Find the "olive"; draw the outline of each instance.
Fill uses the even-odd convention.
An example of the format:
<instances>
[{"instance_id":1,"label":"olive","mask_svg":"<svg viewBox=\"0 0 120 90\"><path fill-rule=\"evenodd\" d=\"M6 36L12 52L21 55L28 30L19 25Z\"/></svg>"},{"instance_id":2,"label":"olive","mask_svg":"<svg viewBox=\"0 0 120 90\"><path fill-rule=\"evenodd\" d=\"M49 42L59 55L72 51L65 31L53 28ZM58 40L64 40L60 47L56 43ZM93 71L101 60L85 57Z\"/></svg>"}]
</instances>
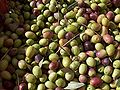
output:
<instances>
[{"instance_id":1,"label":"olive","mask_svg":"<svg viewBox=\"0 0 120 90\"><path fill-rule=\"evenodd\" d=\"M42 74L42 75L39 79L40 82L45 82L47 79L47 75L46 74Z\"/></svg>"},{"instance_id":2,"label":"olive","mask_svg":"<svg viewBox=\"0 0 120 90\"><path fill-rule=\"evenodd\" d=\"M66 83L66 81L64 79L60 78L58 78L55 82L58 87L65 87Z\"/></svg>"},{"instance_id":3,"label":"olive","mask_svg":"<svg viewBox=\"0 0 120 90\"><path fill-rule=\"evenodd\" d=\"M49 69L54 70L56 70L58 68L59 64L57 61L52 61L49 65Z\"/></svg>"},{"instance_id":4,"label":"olive","mask_svg":"<svg viewBox=\"0 0 120 90\"><path fill-rule=\"evenodd\" d=\"M79 69L79 73L81 74L85 74L87 71L87 65L85 64L80 64Z\"/></svg>"},{"instance_id":5,"label":"olive","mask_svg":"<svg viewBox=\"0 0 120 90\"><path fill-rule=\"evenodd\" d=\"M56 53L53 53L49 55L49 60L52 61L56 61L60 58L59 57Z\"/></svg>"},{"instance_id":6,"label":"olive","mask_svg":"<svg viewBox=\"0 0 120 90\"><path fill-rule=\"evenodd\" d=\"M46 88L44 84L40 84L37 86L37 90L45 90Z\"/></svg>"},{"instance_id":7,"label":"olive","mask_svg":"<svg viewBox=\"0 0 120 90\"><path fill-rule=\"evenodd\" d=\"M83 75L81 75L79 76L79 80L82 84L83 83L87 82L87 76Z\"/></svg>"},{"instance_id":8,"label":"olive","mask_svg":"<svg viewBox=\"0 0 120 90\"><path fill-rule=\"evenodd\" d=\"M56 87L56 86L53 82L49 81L47 81L46 80L45 85L48 89L55 89Z\"/></svg>"},{"instance_id":9,"label":"olive","mask_svg":"<svg viewBox=\"0 0 120 90\"><path fill-rule=\"evenodd\" d=\"M28 58L32 58L34 56L35 52L35 48L33 46L29 46L26 51L26 55Z\"/></svg>"},{"instance_id":10,"label":"olive","mask_svg":"<svg viewBox=\"0 0 120 90\"><path fill-rule=\"evenodd\" d=\"M48 77L49 81L54 82L57 78L57 73L55 72L51 72Z\"/></svg>"},{"instance_id":11,"label":"olive","mask_svg":"<svg viewBox=\"0 0 120 90\"><path fill-rule=\"evenodd\" d=\"M19 90L27 90L27 86L26 83L23 83L19 84Z\"/></svg>"},{"instance_id":12,"label":"olive","mask_svg":"<svg viewBox=\"0 0 120 90\"><path fill-rule=\"evenodd\" d=\"M4 71L8 66L9 62L5 59L4 59L0 61L0 71Z\"/></svg>"},{"instance_id":13,"label":"olive","mask_svg":"<svg viewBox=\"0 0 120 90\"><path fill-rule=\"evenodd\" d=\"M27 74L25 77L26 81L29 83L36 83L36 77L32 74Z\"/></svg>"},{"instance_id":14,"label":"olive","mask_svg":"<svg viewBox=\"0 0 120 90\"><path fill-rule=\"evenodd\" d=\"M96 65L96 60L94 58L90 57L89 56L86 60L87 65L91 67L97 66Z\"/></svg>"},{"instance_id":15,"label":"olive","mask_svg":"<svg viewBox=\"0 0 120 90\"><path fill-rule=\"evenodd\" d=\"M31 90L36 88L36 85L31 83L28 83L28 87L27 85L28 89L29 90Z\"/></svg>"},{"instance_id":16,"label":"olive","mask_svg":"<svg viewBox=\"0 0 120 90\"><path fill-rule=\"evenodd\" d=\"M26 69L27 68L27 64L24 60L20 60L19 62L18 60L18 67L21 69Z\"/></svg>"},{"instance_id":17,"label":"olive","mask_svg":"<svg viewBox=\"0 0 120 90\"><path fill-rule=\"evenodd\" d=\"M110 66L106 66L104 69L104 74L109 75L111 75L113 71L113 68Z\"/></svg>"},{"instance_id":18,"label":"olive","mask_svg":"<svg viewBox=\"0 0 120 90\"><path fill-rule=\"evenodd\" d=\"M96 75L96 72L94 68L90 68L88 71L88 75L91 77L92 77Z\"/></svg>"},{"instance_id":19,"label":"olive","mask_svg":"<svg viewBox=\"0 0 120 90\"><path fill-rule=\"evenodd\" d=\"M72 61L68 56L64 56L66 57L63 57L62 61L62 65L65 67L69 67Z\"/></svg>"},{"instance_id":20,"label":"olive","mask_svg":"<svg viewBox=\"0 0 120 90\"><path fill-rule=\"evenodd\" d=\"M73 80L75 75L74 76L74 72L68 72L65 74L65 78L68 82L69 81Z\"/></svg>"},{"instance_id":21,"label":"olive","mask_svg":"<svg viewBox=\"0 0 120 90\"><path fill-rule=\"evenodd\" d=\"M0 74L2 79L9 80L11 80L12 76L11 75L8 71L2 71Z\"/></svg>"},{"instance_id":22,"label":"olive","mask_svg":"<svg viewBox=\"0 0 120 90\"><path fill-rule=\"evenodd\" d=\"M90 41L86 41L84 44L84 47L85 51L93 50L94 48L91 42Z\"/></svg>"},{"instance_id":23,"label":"olive","mask_svg":"<svg viewBox=\"0 0 120 90\"><path fill-rule=\"evenodd\" d=\"M32 70L33 75L37 77L35 78L40 78L42 75L42 71L40 67L38 66L34 66Z\"/></svg>"}]
</instances>

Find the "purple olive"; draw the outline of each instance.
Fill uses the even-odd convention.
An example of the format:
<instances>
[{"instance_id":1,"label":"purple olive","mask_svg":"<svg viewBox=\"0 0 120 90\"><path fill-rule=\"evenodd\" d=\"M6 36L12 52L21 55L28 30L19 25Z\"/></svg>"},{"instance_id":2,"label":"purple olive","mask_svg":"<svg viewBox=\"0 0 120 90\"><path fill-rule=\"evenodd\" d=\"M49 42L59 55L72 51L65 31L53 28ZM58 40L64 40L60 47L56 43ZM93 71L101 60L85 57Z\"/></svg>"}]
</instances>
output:
<instances>
[{"instance_id":1,"label":"purple olive","mask_svg":"<svg viewBox=\"0 0 120 90\"><path fill-rule=\"evenodd\" d=\"M69 40L70 39L75 35L71 32L67 32L69 33L66 33L65 38Z\"/></svg>"},{"instance_id":2,"label":"purple olive","mask_svg":"<svg viewBox=\"0 0 120 90\"><path fill-rule=\"evenodd\" d=\"M87 82L87 77L85 75L81 75L79 76L79 80L82 84L83 83Z\"/></svg>"},{"instance_id":3,"label":"purple olive","mask_svg":"<svg viewBox=\"0 0 120 90\"><path fill-rule=\"evenodd\" d=\"M106 66L110 64L110 59L109 58L105 58L103 59L102 60L102 65Z\"/></svg>"},{"instance_id":4,"label":"purple olive","mask_svg":"<svg viewBox=\"0 0 120 90\"><path fill-rule=\"evenodd\" d=\"M58 68L59 64L57 61L52 61L49 65L49 69L54 70L56 70Z\"/></svg>"},{"instance_id":5,"label":"purple olive","mask_svg":"<svg viewBox=\"0 0 120 90\"><path fill-rule=\"evenodd\" d=\"M115 16L113 12L112 11L108 11L106 15L106 17L110 20L112 20L114 17Z\"/></svg>"},{"instance_id":6,"label":"purple olive","mask_svg":"<svg viewBox=\"0 0 120 90\"><path fill-rule=\"evenodd\" d=\"M90 15L90 19L95 20L96 22L98 15L95 13L91 13Z\"/></svg>"},{"instance_id":7,"label":"purple olive","mask_svg":"<svg viewBox=\"0 0 120 90\"><path fill-rule=\"evenodd\" d=\"M120 7L120 0L112 0L112 4L113 3L115 7Z\"/></svg>"},{"instance_id":8,"label":"purple olive","mask_svg":"<svg viewBox=\"0 0 120 90\"><path fill-rule=\"evenodd\" d=\"M25 83L21 83L19 86L19 90L29 90L27 88L27 84Z\"/></svg>"},{"instance_id":9,"label":"purple olive","mask_svg":"<svg viewBox=\"0 0 120 90\"><path fill-rule=\"evenodd\" d=\"M43 57L39 54L38 53L35 57L35 62L39 63L42 59Z\"/></svg>"}]
</instances>

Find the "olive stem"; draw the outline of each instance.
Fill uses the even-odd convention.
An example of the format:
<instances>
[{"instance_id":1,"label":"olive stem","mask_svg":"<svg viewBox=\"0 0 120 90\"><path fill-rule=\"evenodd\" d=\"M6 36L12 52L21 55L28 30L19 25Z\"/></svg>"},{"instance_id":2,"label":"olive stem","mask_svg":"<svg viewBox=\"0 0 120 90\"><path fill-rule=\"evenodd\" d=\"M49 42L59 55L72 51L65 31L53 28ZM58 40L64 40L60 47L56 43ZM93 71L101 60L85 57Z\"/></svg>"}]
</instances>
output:
<instances>
[{"instance_id":1,"label":"olive stem","mask_svg":"<svg viewBox=\"0 0 120 90\"><path fill-rule=\"evenodd\" d=\"M72 38L65 43L62 47L64 47L65 46L73 40L81 34L79 33L77 34ZM58 53L61 49L60 47L56 53Z\"/></svg>"},{"instance_id":2,"label":"olive stem","mask_svg":"<svg viewBox=\"0 0 120 90\"><path fill-rule=\"evenodd\" d=\"M1 60L3 60L11 49L12 47L11 48L7 50L5 54L2 56Z\"/></svg>"},{"instance_id":3,"label":"olive stem","mask_svg":"<svg viewBox=\"0 0 120 90\"><path fill-rule=\"evenodd\" d=\"M58 46L62 49L66 52L67 52L68 56L69 55L71 54L67 51L61 46Z\"/></svg>"}]
</instances>

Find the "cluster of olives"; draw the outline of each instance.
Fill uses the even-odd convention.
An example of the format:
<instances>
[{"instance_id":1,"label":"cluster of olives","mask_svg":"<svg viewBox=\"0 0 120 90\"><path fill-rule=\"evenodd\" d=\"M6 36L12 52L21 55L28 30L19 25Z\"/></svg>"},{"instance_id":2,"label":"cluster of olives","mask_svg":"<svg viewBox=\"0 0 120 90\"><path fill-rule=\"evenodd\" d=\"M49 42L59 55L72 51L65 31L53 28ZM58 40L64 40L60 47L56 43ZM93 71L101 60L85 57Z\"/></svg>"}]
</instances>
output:
<instances>
[{"instance_id":1,"label":"cluster of olives","mask_svg":"<svg viewBox=\"0 0 120 90\"><path fill-rule=\"evenodd\" d=\"M19 1L9 0L9 12L4 15L4 26L0 26L0 60L0 88L4 90L62 90L66 89L72 81L80 83L85 85L78 88L73 86L74 90L120 90L120 84L119 86L120 76L120 0L17 0Z\"/></svg>"}]
</instances>

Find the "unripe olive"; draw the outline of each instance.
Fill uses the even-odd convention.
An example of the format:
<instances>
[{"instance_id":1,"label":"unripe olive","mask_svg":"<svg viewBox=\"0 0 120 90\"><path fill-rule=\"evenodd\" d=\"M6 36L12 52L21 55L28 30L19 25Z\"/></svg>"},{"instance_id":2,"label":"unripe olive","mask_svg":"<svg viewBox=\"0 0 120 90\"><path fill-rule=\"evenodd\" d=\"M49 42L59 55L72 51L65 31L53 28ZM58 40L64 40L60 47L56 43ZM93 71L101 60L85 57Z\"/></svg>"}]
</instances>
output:
<instances>
[{"instance_id":1,"label":"unripe olive","mask_svg":"<svg viewBox=\"0 0 120 90\"><path fill-rule=\"evenodd\" d=\"M40 82L45 82L47 79L47 75L46 74L42 74L42 75L39 79Z\"/></svg>"},{"instance_id":2,"label":"unripe olive","mask_svg":"<svg viewBox=\"0 0 120 90\"><path fill-rule=\"evenodd\" d=\"M28 83L28 90L34 90L36 87L36 85L32 83Z\"/></svg>"},{"instance_id":3,"label":"unripe olive","mask_svg":"<svg viewBox=\"0 0 120 90\"><path fill-rule=\"evenodd\" d=\"M86 61L86 62L88 66L92 67L96 66L96 59L95 61L92 57L88 57Z\"/></svg>"},{"instance_id":4,"label":"unripe olive","mask_svg":"<svg viewBox=\"0 0 120 90\"><path fill-rule=\"evenodd\" d=\"M29 46L26 51L26 55L28 58L32 58L34 56L35 52L35 48L33 46Z\"/></svg>"},{"instance_id":5,"label":"unripe olive","mask_svg":"<svg viewBox=\"0 0 120 90\"><path fill-rule=\"evenodd\" d=\"M39 43L41 46L45 46L48 45L49 42L48 39L43 38L41 39L40 39Z\"/></svg>"},{"instance_id":6,"label":"unripe olive","mask_svg":"<svg viewBox=\"0 0 120 90\"><path fill-rule=\"evenodd\" d=\"M42 71L40 67L38 66L34 66L32 70L33 75L37 77L35 78L40 78L42 75Z\"/></svg>"},{"instance_id":7,"label":"unripe olive","mask_svg":"<svg viewBox=\"0 0 120 90\"><path fill-rule=\"evenodd\" d=\"M80 62L78 61L74 61L70 64L70 68L73 70L77 70L79 68Z\"/></svg>"},{"instance_id":8,"label":"unripe olive","mask_svg":"<svg viewBox=\"0 0 120 90\"><path fill-rule=\"evenodd\" d=\"M49 81L54 82L57 78L57 73L55 72L51 72L53 73L50 73L48 77Z\"/></svg>"},{"instance_id":9,"label":"unripe olive","mask_svg":"<svg viewBox=\"0 0 120 90\"><path fill-rule=\"evenodd\" d=\"M60 58L59 57L56 53L53 53L49 55L49 60L52 61L56 61Z\"/></svg>"},{"instance_id":10,"label":"unripe olive","mask_svg":"<svg viewBox=\"0 0 120 90\"><path fill-rule=\"evenodd\" d=\"M87 65L85 64L81 64L79 67L79 73L81 74L85 74L87 71Z\"/></svg>"},{"instance_id":11,"label":"unripe olive","mask_svg":"<svg viewBox=\"0 0 120 90\"><path fill-rule=\"evenodd\" d=\"M55 82L58 87L65 87L66 83L66 81L64 79L60 78L58 78Z\"/></svg>"},{"instance_id":12,"label":"unripe olive","mask_svg":"<svg viewBox=\"0 0 120 90\"><path fill-rule=\"evenodd\" d=\"M80 53L80 48L77 46L73 46L71 49L72 53L76 56Z\"/></svg>"},{"instance_id":13,"label":"unripe olive","mask_svg":"<svg viewBox=\"0 0 120 90\"><path fill-rule=\"evenodd\" d=\"M47 81L46 80L45 85L48 89L55 89L56 87L56 86L53 82L49 81Z\"/></svg>"},{"instance_id":14,"label":"unripe olive","mask_svg":"<svg viewBox=\"0 0 120 90\"><path fill-rule=\"evenodd\" d=\"M36 83L36 77L32 74L27 74L25 77L26 81L29 83Z\"/></svg>"},{"instance_id":15,"label":"unripe olive","mask_svg":"<svg viewBox=\"0 0 120 90\"><path fill-rule=\"evenodd\" d=\"M114 80L120 77L120 70L118 69L114 69L112 75L113 80Z\"/></svg>"},{"instance_id":16,"label":"unripe olive","mask_svg":"<svg viewBox=\"0 0 120 90\"><path fill-rule=\"evenodd\" d=\"M113 71L113 68L110 66L106 66L104 69L104 74L109 75L111 75Z\"/></svg>"},{"instance_id":17,"label":"unripe olive","mask_svg":"<svg viewBox=\"0 0 120 90\"><path fill-rule=\"evenodd\" d=\"M115 46L113 44L109 44L111 45L106 46L106 51L109 56L112 56L115 52Z\"/></svg>"},{"instance_id":18,"label":"unripe olive","mask_svg":"<svg viewBox=\"0 0 120 90\"><path fill-rule=\"evenodd\" d=\"M66 57L63 57L62 61L62 65L65 67L69 67L69 65L70 65L72 61L69 57L65 56Z\"/></svg>"},{"instance_id":19,"label":"unripe olive","mask_svg":"<svg viewBox=\"0 0 120 90\"><path fill-rule=\"evenodd\" d=\"M111 76L107 75L103 75L101 78L104 82L109 83L113 80L112 79Z\"/></svg>"},{"instance_id":20,"label":"unripe olive","mask_svg":"<svg viewBox=\"0 0 120 90\"><path fill-rule=\"evenodd\" d=\"M37 90L46 90L46 88L44 84L40 84L37 86Z\"/></svg>"},{"instance_id":21,"label":"unripe olive","mask_svg":"<svg viewBox=\"0 0 120 90\"><path fill-rule=\"evenodd\" d=\"M21 69L26 69L27 68L27 64L24 60L20 60L18 63L18 67Z\"/></svg>"},{"instance_id":22,"label":"unripe olive","mask_svg":"<svg viewBox=\"0 0 120 90\"><path fill-rule=\"evenodd\" d=\"M65 78L68 82L69 81L73 80L74 76L74 72L68 72L65 74Z\"/></svg>"},{"instance_id":23,"label":"unripe olive","mask_svg":"<svg viewBox=\"0 0 120 90\"><path fill-rule=\"evenodd\" d=\"M4 71L8 66L8 61L5 59L4 59L0 61L0 71Z\"/></svg>"}]
</instances>

